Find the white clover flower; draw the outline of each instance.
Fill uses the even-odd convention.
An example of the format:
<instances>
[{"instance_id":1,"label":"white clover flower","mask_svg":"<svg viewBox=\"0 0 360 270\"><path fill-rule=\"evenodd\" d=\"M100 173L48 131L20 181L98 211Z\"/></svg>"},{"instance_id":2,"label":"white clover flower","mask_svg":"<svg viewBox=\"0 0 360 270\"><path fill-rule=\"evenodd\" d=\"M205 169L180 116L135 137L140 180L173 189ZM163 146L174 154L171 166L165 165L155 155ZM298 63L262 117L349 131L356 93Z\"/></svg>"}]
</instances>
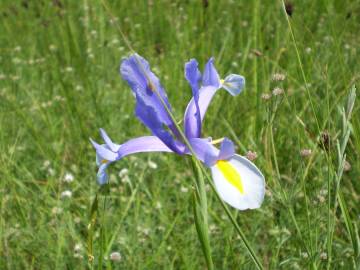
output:
<instances>
[{"instance_id":1,"label":"white clover flower","mask_svg":"<svg viewBox=\"0 0 360 270\"><path fill-rule=\"evenodd\" d=\"M61 193L61 198L71 198L72 196L72 191L68 190L66 190Z\"/></svg>"},{"instance_id":2,"label":"white clover flower","mask_svg":"<svg viewBox=\"0 0 360 270\"><path fill-rule=\"evenodd\" d=\"M74 177L73 174L72 174L68 172L67 172L64 177L63 181L67 183L70 183L74 181Z\"/></svg>"},{"instance_id":3,"label":"white clover flower","mask_svg":"<svg viewBox=\"0 0 360 270\"><path fill-rule=\"evenodd\" d=\"M77 243L74 247L74 252L76 252L77 253L82 251L82 247L83 248L81 243Z\"/></svg>"},{"instance_id":4,"label":"white clover flower","mask_svg":"<svg viewBox=\"0 0 360 270\"><path fill-rule=\"evenodd\" d=\"M284 92L285 91L281 88L277 87L272 91L272 94L275 96L282 95Z\"/></svg>"},{"instance_id":5,"label":"white clover flower","mask_svg":"<svg viewBox=\"0 0 360 270\"><path fill-rule=\"evenodd\" d=\"M124 168L120 170L119 174L118 174L120 178L122 178L128 175L129 170L126 168Z\"/></svg>"}]
</instances>

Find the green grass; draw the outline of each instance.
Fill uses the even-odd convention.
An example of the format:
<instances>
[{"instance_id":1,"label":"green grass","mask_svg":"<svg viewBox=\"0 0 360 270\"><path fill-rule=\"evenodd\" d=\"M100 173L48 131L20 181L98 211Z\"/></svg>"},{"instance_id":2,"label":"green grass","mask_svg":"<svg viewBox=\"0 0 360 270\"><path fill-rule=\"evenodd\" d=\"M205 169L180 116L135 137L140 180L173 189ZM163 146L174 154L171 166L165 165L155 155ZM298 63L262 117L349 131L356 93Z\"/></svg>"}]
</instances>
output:
<instances>
[{"instance_id":1,"label":"green grass","mask_svg":"<svg viewBox=\"0 0 360 270\"><path fill-rule=\"evenodd\" d=\"M344 121L341 108L345 107L352 85L358 85L360 76L359 61L359 1L293 1L293 15L287 20L280 1L211 1L206 8L205 1L109 1L108 6L118 20L114 22L99 0L20 1L2 0L0 4L0 226L0 269L204 269L206 265L196 231L192 204L193 196L191 160L171 154L141 154L123 159L110 167L110 188L107 196L99 195L99 215L93 227L93 263L89 262L87 251L91 206L97 192L95 154L87 138L99 139L98 128L103 127L116 142L121 143L131 138L150 133L133 117L134 101L130 89L118 74L120 59L130 53L116 26L120 27L136 51L148 59L167 91L176 119L180 120L192 93L183 76L183 65L189 58L197 58L203 67L209 56L214 56L219 74L239 73L246 77L246 90L235 98L222 91L217 94L206 116L203 136L231 138L237 144L239 154L245 155L248 150L257 152L256 164L266 176L267 192L263 205L259 210L240 212L232 211L245 235L266 269L356 269L360 266L359 251L360 203L360 102L356 101L351 122ZM255 269L255 265L215 196L207 186L211 254L215 269ZM342 173L341 152L336 149L347 141L343 133L351 128L351 132L345 153L351 168ZM119 251L123 257L119 263L106 259L99 263L100 258L109 256L112 251ZM271 92L275 87L284 88L284 94L264 100L261 95ZM319 141L324 131L330 135L330 149L326 151ZM286 79L280 83L272 80L273 73L286 74ZM129 170L128 182L120 178L118 174L123 167ZM68 183L62 181L67 173L74 174L74 182ZM60 198L64 190L72 190L72 198ZM310 157L301 157L302 149L312 149ZM150 169L148 161L156 162L157 169ZM79 252L73 251L76 244L83 245Z\"/></svg>"}]
</instances>

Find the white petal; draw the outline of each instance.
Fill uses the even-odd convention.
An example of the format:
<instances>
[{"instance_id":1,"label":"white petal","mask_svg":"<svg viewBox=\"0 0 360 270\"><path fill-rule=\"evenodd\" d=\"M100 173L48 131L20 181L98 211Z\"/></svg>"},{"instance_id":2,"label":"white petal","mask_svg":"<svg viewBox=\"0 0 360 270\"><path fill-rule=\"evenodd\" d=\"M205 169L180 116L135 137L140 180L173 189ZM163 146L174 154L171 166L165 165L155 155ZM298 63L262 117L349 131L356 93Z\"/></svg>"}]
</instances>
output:
<instances>
[{"instance_id":1,"label":"white petal","mask_svg":"<svg viewBox=\"0 0 360 270\"><path fill-rule=\"evenodd\" d=\"M232 158L226 161L228 168L231 167L240 177L241 181L240 185L243 189L241 190L230 182L237 179L230 179L230 181L225 177L224 168L216 164L211 167L212 176L217 190L221 198L227 203L240 210L259 208L263 201L265 193L265 180L263 175L255 165L244 157L235 154Z\"/></svg>"}]
</instances>

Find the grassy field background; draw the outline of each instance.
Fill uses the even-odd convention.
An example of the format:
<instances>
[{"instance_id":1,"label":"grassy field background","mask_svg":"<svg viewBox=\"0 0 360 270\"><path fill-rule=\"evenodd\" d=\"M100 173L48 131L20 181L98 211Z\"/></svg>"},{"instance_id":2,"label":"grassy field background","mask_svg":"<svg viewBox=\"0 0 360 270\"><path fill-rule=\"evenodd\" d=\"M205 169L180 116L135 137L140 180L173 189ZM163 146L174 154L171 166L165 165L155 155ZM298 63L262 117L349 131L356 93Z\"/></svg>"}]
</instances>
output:
<instances>
[{"instance_id":1,"label":"grassy field background","mask_svg":"<svg viewBox=\"0 0 360 270\"><path fill-rule=\"evenodd\" d=\"M150 133L133 116L135 102L129 88L119 76L119 61L130 53L119 32L120 27L138 53L148 59L166 89L177 119L181 120L185 108L191 97L191 91L183 76L184 62L196 57L203 66L209 57L214 56L219 73L224 76L230 73L242 74L246 79L245 91L234 99L224 91L219 92L211 105L205 120L204 135L215 138L228 137L236 143L238 154L245 155L249 150L257 153L255 163L266 176L267 190L263 206L258 210L233 213L266 269L355 269L359 268L360 174L360 102L356 100L351 121L352 131L347 145L345 170L341 178L336 176L340 162L337 153L337 141L344 142L341 108L345 107L351 87L359 83L360 1L288 1L289 24L280 1L164 1L109 1L107 5L116 18L112 18L100 1L90 0L19 1L1 0L0 7L0 194L1 210L0 233L0 269L197 269L204 269L206 265L196 233L191 205L192 191L192 172L189 160L172 154L142 154L126 158L110 167L110 190L108 195L98 197L101 208L94 234L93 263L89 262L87 248L90 207L99 188L96 182L95 152L89 142L89 136L99 141L98 128L103 127L116 142L121 143L131 138ZM214 195L209 189L209 225L212 254L216 269L256 269L254 264ZM121 260L110 260L112 252L120 252ZM286 75L282 82L272 79L278 73ZM277 86L285 91L281 94L277 95L271 94ZM339 193L346 204L338 203Z\"/></svg>"}]
</instances>

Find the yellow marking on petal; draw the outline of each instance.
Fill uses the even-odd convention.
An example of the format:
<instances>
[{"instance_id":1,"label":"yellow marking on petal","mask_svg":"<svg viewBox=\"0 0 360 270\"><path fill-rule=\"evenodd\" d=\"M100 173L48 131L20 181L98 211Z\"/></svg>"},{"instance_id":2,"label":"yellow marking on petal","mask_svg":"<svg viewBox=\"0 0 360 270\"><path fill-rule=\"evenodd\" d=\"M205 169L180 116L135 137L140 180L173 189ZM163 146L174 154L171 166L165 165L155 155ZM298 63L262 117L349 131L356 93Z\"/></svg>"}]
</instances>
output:
<instances>
[{"instance_id":1,"label":"yellow marking on petal","mask_svg":"<svg viewBox=\"0 0 360 270\"><path fill-rule=\"evenodd\" d=\"M105 159L104 159L100 161L102 162L100 163L105 164L109 162L109 161Z\"/></svg>"},{"instance_id":2,"label":"yellow marking on petal","mask_svg":"<svg viewBox=\"0 0 360 270\"><path fill-rule=\"evenodd\" d=\"M216 144L220 143L225 139L223 138L219 138L221 139L212 140L211 143L212 144Z\"/></svg>"},{"instance_id":3,"label":"yellow marking on petal","mask_svg":"<svg viewBox=\"0 0 360 270\"><path fill-rule=\"evenodd\" d=\"M234 167L231 163L225 160L218 160L216 164L217 167L221 172L227 181L231 184L236 188L238 189L241 194L244 194L244 190L241 177L237 170Z\"/></svg>"},{"instance_id":4,"label":"yellow marking on petal","mask_svg":"<svg viewBox=\"0 0 360 270\"><path fill-rule=\"evenodd\" d=\"M220 79L220 84L223 84L224 83L224 79Z\"/></svg>"}]
</instances>

